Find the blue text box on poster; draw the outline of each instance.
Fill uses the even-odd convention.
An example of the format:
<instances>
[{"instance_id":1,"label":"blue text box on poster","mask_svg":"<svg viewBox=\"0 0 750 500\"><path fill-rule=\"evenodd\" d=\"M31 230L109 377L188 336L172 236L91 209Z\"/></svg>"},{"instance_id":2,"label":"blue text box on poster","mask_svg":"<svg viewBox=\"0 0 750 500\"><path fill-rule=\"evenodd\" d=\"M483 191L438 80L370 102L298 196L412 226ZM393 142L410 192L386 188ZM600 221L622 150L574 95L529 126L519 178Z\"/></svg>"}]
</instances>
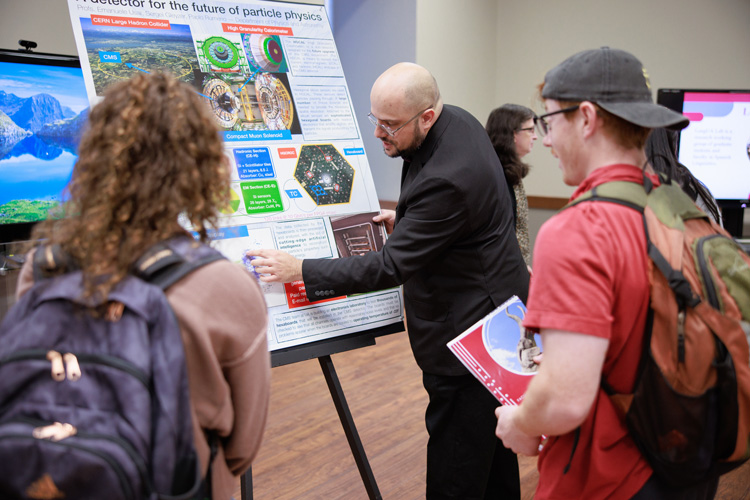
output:
<instances>
[{"instance_id":1,"label":"blue text box on poster","mask_svg":"<svg viewBox=\"0 0 750 500\"><path fill-rule=\"evenodd\" d=\"M253 141L291 140L292 136L290 130L250 130L246 131L223 131L224 142Z\"/></svg>"},{"instance_id":2,"label":"blue text box on poster","mask_svg":"<svg viewBox=\"0 0 750 500\"><path fill-rule=\"evenodd\" d=\"M207 231L209 236L212 240L217 240L237 238L245 237L249 236L249 234L247 226L237 226L233 227L229 227L210 229ZM194 233L194 237L198 235L198 233Z\"/></svg>"},{"instance_id":3,"label":"blue text box on poster","mask_svg":"<svg viewBox=\"0 0 750 500\"><path fill-rule=\"evenodd\" d=\"M100 62L105 63L122 63L121 56L119 52L99 51Z\"/></svg>"},{"instance_id":4,"label":"blue text box on poster","mask_svg":"<svg viewBox=\"0 0 750 500\"><path fill-rule=\"evenodd\" d=\"M266 147L252 147L248 148L234 149L233 152L240 180L266 179L276 177L271 160L269 149Z\"/></svg>"}]
</instances>

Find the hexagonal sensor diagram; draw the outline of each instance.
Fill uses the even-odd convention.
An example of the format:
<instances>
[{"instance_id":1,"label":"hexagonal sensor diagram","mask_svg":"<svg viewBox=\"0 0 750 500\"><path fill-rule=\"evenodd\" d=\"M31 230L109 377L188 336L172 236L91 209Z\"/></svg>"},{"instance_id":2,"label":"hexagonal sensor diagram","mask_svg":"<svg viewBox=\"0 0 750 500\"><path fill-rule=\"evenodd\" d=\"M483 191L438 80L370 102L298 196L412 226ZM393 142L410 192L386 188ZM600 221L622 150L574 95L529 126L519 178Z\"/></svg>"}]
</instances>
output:
<instances>
[{"instance_id":1,"label":"hexagonal sensor diagram","mask_svg":"<svg viewBox=\"0 0 750 500\"><path fill-rule=\"evenodd\" d=\"M317 145L303 145L300 151L294 177L317 205L325 205L349 203L354 179L354 169L332 144L321 144Z\"/></svg>"}]
</instances>

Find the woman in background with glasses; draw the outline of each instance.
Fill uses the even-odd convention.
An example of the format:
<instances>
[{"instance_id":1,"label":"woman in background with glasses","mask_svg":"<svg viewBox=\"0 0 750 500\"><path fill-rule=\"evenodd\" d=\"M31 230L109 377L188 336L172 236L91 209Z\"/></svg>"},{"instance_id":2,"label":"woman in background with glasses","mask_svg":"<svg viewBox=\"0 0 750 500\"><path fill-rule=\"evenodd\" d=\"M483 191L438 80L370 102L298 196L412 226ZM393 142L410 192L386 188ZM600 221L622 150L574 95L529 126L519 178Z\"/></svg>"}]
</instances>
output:
<instances>
[{"instance_id":1,"label":"woman in background with glasses","mask_svg":"<svg viewBox=\"0 0 750 500\"><path fill-rule=\"evenodd\" d=\"M528 204L522 179L529 173L530 166L520 160L532 150L534 141L538 138L535 129L536 114L530 109L523 106L512 104L505 104L491 111L485 127L503 167L505 176L511 195L517 239L524 259L527 265L531 266L531 251L528 224Z\"/></svg>"}]
</instances>

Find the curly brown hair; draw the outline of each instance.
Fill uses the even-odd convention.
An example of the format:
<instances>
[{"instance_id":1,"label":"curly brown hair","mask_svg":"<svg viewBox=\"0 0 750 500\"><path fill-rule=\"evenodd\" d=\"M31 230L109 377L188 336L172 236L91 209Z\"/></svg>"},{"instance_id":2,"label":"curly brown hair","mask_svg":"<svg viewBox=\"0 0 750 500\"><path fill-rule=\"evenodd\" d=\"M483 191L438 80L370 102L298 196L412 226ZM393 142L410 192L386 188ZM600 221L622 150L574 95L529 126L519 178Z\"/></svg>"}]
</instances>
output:
<instances>
[{"instance_id":1,"label":"curly brown hair","mask_svg":"<svg viewBox=\"0 0 750 500\"><path fill-rule=\"evenodd\" d=\"M59 245L78 262L83 272L86 296L104 300L115 285L124 279L134 261L155 243L186 231L177 219L189 222L204 242L208 239L207 226L215 226L220 208L227 206L230 187L230 173L219 131L205 100L194 89L166 74L140 74L108 88L102 101L92 108L86 129L79 146L79 156L67 189L68 195L59 220L49 219L36 225L32 238Z\"/></svg>"}]
</instances>

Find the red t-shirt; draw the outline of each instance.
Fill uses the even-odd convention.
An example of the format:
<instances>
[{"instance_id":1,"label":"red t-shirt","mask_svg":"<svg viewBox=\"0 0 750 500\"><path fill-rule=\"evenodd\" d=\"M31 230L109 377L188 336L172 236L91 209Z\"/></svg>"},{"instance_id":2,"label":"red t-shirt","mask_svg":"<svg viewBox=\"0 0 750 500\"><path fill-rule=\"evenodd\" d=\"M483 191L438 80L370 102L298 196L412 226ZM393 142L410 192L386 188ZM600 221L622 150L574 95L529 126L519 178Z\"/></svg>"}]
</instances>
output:
<instances>
[{"instance_id":1,"label":"red t-shirt","mask_svg":"<svg viewBox=\"0 0 750 500\"><path fill-rule=\"evenodd\" d=\"M534 272L527 305L528 310L524 323L526 327L564 330L608 339L609 343L602 374L617 393L632 392L640 355L649 299L646 244L641 213L630 208L607 202L586 202L561 211L541 227L534 249ZM579 440L571 459L574 443L574 432L550 438L539 455L538 466L540 477L535 499L608 498L631 498L651 476L652 470L629 436L625 424L617 414L608 396L600 389L587 418L581 426ZM576 190L571 200L601 183L616 180L628 180L642 183L643 173L638 167L627 165L611 165L594 170ZM570 462L569 471L562 472Z\"/></svg>"}]
</instances>

